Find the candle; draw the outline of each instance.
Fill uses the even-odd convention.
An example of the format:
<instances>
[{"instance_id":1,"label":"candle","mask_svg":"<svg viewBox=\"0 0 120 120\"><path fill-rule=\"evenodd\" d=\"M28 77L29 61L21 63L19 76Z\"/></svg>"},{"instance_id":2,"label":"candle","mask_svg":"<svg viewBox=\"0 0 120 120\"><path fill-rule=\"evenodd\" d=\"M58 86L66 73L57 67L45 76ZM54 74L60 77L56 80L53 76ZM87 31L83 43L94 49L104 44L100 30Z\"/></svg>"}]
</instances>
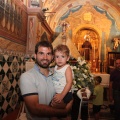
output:
<instances>
[{"instance_id":1,"label":"candle","mask_svg":"<svg viewBox=\"0 0 120 120\"><path fill-rule=\"evenodd\" d=\"M106 60L106 44L104 44L104 60Z\"/></svg>"},{"instance_id":2,"label":"candle","mask_svg":"<svg viewBox=\"0 0 120 120\"><path fill-rule=\"evenodd\" d=\"M101 41L99 44L99 60L101 60Z\"/></svg>"}]
</instances>

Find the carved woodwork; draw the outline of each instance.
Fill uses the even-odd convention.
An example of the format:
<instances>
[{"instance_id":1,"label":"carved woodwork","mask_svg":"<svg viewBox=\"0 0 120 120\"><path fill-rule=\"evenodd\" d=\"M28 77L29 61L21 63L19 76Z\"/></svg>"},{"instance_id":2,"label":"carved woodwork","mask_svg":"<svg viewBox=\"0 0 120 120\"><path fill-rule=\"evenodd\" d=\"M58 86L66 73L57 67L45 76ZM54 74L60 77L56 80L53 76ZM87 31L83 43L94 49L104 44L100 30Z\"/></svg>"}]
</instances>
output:
<instances>
[{"instance_id":1,"label":"carved woodwork","mask_svg":"<svg viewBox=\"0 0 120 120\"><path fill-rule=\"evenodd\" d=\"M6 37L5 38L17 43L24 45L26 45L27 35L27 9L24 4L21 3L16 0L10 2L6 1L6 3L4 0L0 0L0 34L1 32L0 36L2 37Z\"/></svg>"}]
</instances>

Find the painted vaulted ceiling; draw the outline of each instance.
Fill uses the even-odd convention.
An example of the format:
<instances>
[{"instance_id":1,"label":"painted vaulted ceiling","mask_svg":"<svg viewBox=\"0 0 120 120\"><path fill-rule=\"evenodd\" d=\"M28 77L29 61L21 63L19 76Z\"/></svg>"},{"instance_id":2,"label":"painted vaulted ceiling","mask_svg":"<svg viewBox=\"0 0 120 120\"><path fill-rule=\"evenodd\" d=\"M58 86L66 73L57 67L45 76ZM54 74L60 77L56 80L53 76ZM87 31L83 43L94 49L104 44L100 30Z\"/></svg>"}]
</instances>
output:
<instances>
[{"instance_id":1,"label":"painted vaulted ceiling","mask_svg":"<svg viewBox=\"0 0 120 120\"><path fill-rule=\"evenodd\" d=\"M119 29L120 29L120 21L119 23L120 17L120 0L42 0L43 4L43 8L48 8L48 9L45 13L46 19L52 29L55 31L56 28L59 23L60 25L60 21L64 20L64 19L69 17L67 16L71 16L71 18L80 19L79 18L79 14L74 14L75 12L80 10L81 7L87 4L91 5L92 6L96 7L96 10L97 8L99 12L100 10L103 15L106 11L107 13L107 14L116 20L116 23ZM86 9L86 12L88 12L88 9ZM73 23L76 21L72 21ZM73 16L76 15L77 15L77 16ZM78 18L76 17L78 16ZM77 25L76 23L75 25Z\"/></svg>"},{"instance_id":2,"label":"painted vaulted ceiling","mask_svg":"<svg viewBox=\"0 0 120 120\"><path fill-rule=\"evenodd\" d=\"M43 4L42 10L43 9L47 9L46 10L44 13L45 17L46 15L46 20L54 32L59 33L63 31L63 27L67 27L67 34L69 34L70 38L74 43L77 47L79 51L82 51L82 43L84 42L85 38L85 36L89 34L92 46L93 45L95 45L96 48L100 48L99 50L101 49L101 46L103 46L103 41L106 46L105 51L106 52L102 51L102 53L108 52L113 50L113 43L111 42L115 37L119 37L120 39L120 0L42 0ZM100 54L101 50L97 52ZM57 41L60 41L60 39L58 38L59 40ZM65 21L65 25L64 23Z\"/></svg>"}]
</instances>

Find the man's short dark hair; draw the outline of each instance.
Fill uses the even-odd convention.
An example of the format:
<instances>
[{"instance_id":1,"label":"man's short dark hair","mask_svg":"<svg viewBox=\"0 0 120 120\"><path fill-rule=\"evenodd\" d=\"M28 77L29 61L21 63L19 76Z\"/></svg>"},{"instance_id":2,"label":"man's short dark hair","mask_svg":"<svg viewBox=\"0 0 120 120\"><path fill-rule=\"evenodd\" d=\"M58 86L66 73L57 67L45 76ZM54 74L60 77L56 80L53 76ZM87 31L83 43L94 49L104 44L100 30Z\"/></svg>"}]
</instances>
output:
<instances>
[{"instance_id":1,"label":"man's short dark hair","mask_svg":"<svg viewBox=\"0 0 120 120\"><path fill-rule=\"evenodd\" d=\"M51 49L51 53L53 54L53 48L52 44L48 41L41 41L37 43L35 47L35 54L37 54L39 46L40 47L46 47Z\"/></svg>"}]
</instances>

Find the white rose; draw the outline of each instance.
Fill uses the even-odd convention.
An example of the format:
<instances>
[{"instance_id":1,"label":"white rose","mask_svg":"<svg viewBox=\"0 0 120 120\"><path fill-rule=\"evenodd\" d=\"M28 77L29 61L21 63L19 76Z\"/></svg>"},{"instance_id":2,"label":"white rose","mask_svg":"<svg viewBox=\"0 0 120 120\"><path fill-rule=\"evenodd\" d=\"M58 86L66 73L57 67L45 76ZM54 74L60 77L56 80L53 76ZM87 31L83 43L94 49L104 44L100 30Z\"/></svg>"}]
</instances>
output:
<instances>
[{"instance_id":1,"label":"white rose","mask_svg":"<svg viewBox=\"0 0 120 120\"><path fill-rule=\"evenodd\" d=\"M87 73L87 70L85 68L84 72Z\"/></svg>"},{"instance_id":2,"label":"white rose","mask_svg":"<svg viewBox=\"0 0 120 120\"><path fill-rule=\"evenodd\" d=\"M74 86L76 83L75 79L73 82Z\"/></svg>"},{"instance_id":3,"label":"white rose","mask_svg":"<svg viewBox=\"0 0 120 120\"><path fill-rule=\"evenodd\" d=\"M87 76L84 74L83 75L83 76L86 80Z\"/></svg>"},{"instance_id":4,"label":"white rose","mask_svg":"<svg viewBox=\"0 0 120 120\"><path fill-rule=\"evenodd\" d=\"M77 67L75 66L73 66L73 69L77 69Z\"/></svg>"}]
</instances>

